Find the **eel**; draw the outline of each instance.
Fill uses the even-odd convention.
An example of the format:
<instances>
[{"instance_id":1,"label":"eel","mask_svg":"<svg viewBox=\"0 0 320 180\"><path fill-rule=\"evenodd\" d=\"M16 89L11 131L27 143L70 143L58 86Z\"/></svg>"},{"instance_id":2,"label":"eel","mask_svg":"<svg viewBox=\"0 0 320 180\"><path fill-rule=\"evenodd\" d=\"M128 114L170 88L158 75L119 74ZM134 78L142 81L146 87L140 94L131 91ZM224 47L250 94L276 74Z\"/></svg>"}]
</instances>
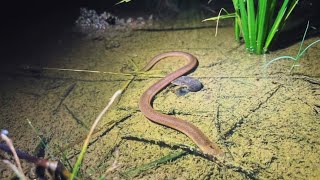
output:
<instances>
[{"instance_id":1,"label":"eel","mask_svg":"<svg viewBox=\"0 0 320 180\"><path fill-rule=\"evenodd\" d=\"M139 107L142 113L150 120L155 123L169 127L183 133L191 139L199 148L204 154L210 157L219 159L225 156L224 150L223 152L218 145L211 141L209 139L201 130L194 125L189 122L170 115L162 114L154 110L151 104L155 95L170 84L171 82L194 69L198 66L198 61L196 57L190 54L185 52L176 51L173 51L160 54L151 59L151 60L141 71L147 71L151 69L156 63L163 59L167 57L182 57L188 60L188 63L184 66L173 72L161 79L146 90L142 95L139 102Z\"/></svg>"}]
</instances>

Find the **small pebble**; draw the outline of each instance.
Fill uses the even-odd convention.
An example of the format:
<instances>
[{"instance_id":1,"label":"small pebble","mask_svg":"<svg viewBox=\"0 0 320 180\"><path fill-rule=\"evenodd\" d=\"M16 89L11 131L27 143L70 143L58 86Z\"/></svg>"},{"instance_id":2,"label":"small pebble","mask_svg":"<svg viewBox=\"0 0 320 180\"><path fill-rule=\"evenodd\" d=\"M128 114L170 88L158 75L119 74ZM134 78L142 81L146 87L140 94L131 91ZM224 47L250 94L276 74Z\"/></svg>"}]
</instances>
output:
<instances>
[{"instance_id":1,"label":"small pebble","mask_svg":"<svg viewBox=\"0 0 320 180\"><path fill-rule=\"evenodd\" d=\"M7 131L9 130L3 129L1 130L1 134L3 134L7 136L9 132Z\"/></svg>"}]
</instances>

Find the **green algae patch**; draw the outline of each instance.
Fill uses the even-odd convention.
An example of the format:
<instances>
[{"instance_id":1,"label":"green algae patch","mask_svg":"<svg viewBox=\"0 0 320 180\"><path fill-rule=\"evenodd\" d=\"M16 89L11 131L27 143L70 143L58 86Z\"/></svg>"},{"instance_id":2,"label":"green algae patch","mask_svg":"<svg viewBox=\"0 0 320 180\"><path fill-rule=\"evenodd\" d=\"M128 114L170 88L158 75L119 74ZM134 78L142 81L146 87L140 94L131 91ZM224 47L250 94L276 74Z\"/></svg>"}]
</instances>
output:
<instances>
[{"instance_id":1,"label":"green algae patch","mask_svg":"<svg viewBox=\"0 0 320 180\"><path fill-rule=\"evenodd\" d=\"M171 153L157 160L141 166L131 169L128 170L122 173L121 174L127 178L131 178L136 176L145 171L156 167L161 166L161 164L171 162L180 157L186 154L186 152L182 151L178 151Z\"/></svg>"},{"instance_id":2,"label":"green algae patch","mask_svg":"<svg viewBox=\"0 0 320 180\"><path fill-rule=\"evenodd\" d=\"M90 142L79 173L83 179L97 179L101 177L108 179L123 179L125 174L131 179L313 179L319 178L320 150L320 99L319 44L309 49L306 58L300 58L300 66L295 68L293 73L287 72L290 65L285 61L276 61L264 71L263 64L278 56L294 53L299 48L299 44L262 56L258 56L244 53L245 46L238 46L230 35L233 31L232 27L223 26L215 38L213 28L190 29L163 31L134 31L103 40L116 42L120 45L112 49L105 49L105 42L85 39L78 40L78 47L70 47L68 53L52 62L48 66L63 68L83 69L115 73L91 73L85 72L47 71L37 78L23 74L19 74L0 79L5 86L0 86L0 121L3 128L8 129L16 147L29 152L33 151L39 143L38 137L30 127L26 119L30 120L41 136L50 139L46 153L46 158L58 158L65 157L71 164L75 162L92 121L97 115L114 92L118 89L124 90L122 95L98 126ZM187 136L170 128L153 123L146 118L139 110L138 103L143 92L161 78L183 66L185 62L182 58L169 58L159 63L149 73L138 73L151 58L161 53L174 50L186 51L196 56L199 61L199 67L189 75L200 80L204 87L201 91L178 97L173 91L175 87L171 85L159 93L153 101L153 106L157 111L189 121L202 130L209 138L230 155L225 166L220 166L200 155L197 147ZM6 179L11 175L11 171L0 167L0 177ZM306 43L314 42L310 38ZM30 167L23 165L27 171ZM185 153L184 149L192 149Z\"/></svg>"}]
</instances>

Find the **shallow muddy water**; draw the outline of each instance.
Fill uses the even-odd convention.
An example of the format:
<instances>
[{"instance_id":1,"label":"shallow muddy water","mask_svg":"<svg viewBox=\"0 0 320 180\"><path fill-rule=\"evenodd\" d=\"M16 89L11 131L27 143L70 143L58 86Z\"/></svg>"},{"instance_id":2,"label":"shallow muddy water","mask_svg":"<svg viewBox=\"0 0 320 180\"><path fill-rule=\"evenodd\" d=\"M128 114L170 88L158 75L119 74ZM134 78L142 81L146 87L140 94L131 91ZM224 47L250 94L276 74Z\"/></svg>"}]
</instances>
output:
<instances>
[{"instance_id":1,"label":"shallow muddy water","mask_svg":"<svg viewBox=\"0 0 320 180\"><path fill-rule=\"evenodd\" d=\"M313 46L299 61L299 66L290 71L292 62L288 60L278 61L263 69L264 65L273 58L284 55L295 56L299 48L298 43L287 48L259 56L247 53L244 46L234 41L232 23L221 23L217 37L211 23L203 24L197 22L185 25L176 22L165 26L154 25L152 30L137 30L133 31L121 30L107 32L98 36L101 38L86 38L75 36L68 44L61 40L59 53L51 56L41 66L47 68L40 71L27 71L23 69L8 70L1 76L0 107L0 121L2 129L7 129L16 147L33 155L39 142L39 135L49 139L45 157L49 159L63 159L65 165L72 164L76 161L86 135L95 118L107 104L111 96L120 88L124 91L98 125L84 159L81 169L81 178L86 179L96 179L103 176L107 179L316 179L320 177L320 63L320 44ZM138 73L153 56L164 52L177 50L191 53L199 59L199 67L189 75L200 80L204 87L201 91L188 93L184 96L178 96L173 92L175 87L169 86L156 96L153 106L159 112L175 116L193 123L228 154L225 164L221 165L201 155L195 144L185 135L172 129L151 122L139 111L138 104L141 94L160 78L184 65L185 61L181 58L168 58L160 62L151 70L146 73ZM2 164L0 170L1 180L13 176L11 170ZM89 70L93 72L64 71L50 68ZM31 165L23 161L24 170L28 173ZM306 44L316 41L319 37L306 40ZM0 156L9 157L1 152Z\"/></svg>"}]
</instances>

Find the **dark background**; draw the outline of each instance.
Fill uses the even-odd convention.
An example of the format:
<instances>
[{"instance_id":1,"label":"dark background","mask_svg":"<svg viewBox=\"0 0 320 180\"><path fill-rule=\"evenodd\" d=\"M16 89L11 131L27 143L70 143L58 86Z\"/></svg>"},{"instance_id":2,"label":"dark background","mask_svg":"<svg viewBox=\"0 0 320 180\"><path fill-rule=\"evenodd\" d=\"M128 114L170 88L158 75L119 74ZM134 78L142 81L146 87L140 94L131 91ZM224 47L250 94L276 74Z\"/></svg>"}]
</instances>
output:
<instances>
[{"instance_id":1,"label":"dark background","mask_svg":"<svg viewBox=\"0 0 320 180\"><path fill-rule=\"evenodd\" d=\"M5 61L10 63L13 61L19 61L23 58L35 58L36 54L39 54L49 50L55 46L55 42L60 38L70 36L70 32L76 20L80 14L80 8L84 7L88 9L93 9L100 13L105 12L110 12L119 17L124 16L126 17L133 16L156 14L160 11L170 11L169 7L160 9L159 0L133 0L129 3L123 3L119 5L115 5L119 0L75 0L71 1L55 0L22 0L18 1L8 0L1 5L0 15L1 29L1 62ZM206 5L208 0L172 0L179 3L179 8L186 10L197 6L201 3ZM226 4L224 3L217 6L218 3L211 3L218 9ZM231 1L227 4L232 5Z\"/></svg>"},{"instance_id":2,"label":"dark background","mask_svg":"<svg viewBox=\"0 0 320 180\"><path fill-rule=\"evenodd\" d=\"M88 9L93 9L100 13L104 11L113 13L117 16L125 16L145 14L152 14L156 15L160 11L170 11L170 8L161 7L158 0L134 0L129 3L125 3L115 6L118 0L75 0L71 1L55 0L28 0L20 1L9 0L2 1L0 10L1 34L1 60L11 61L14 59L18 59L22 56L24 52L36 52L46 48L51 48L52 42L56 40L73 27L75 21L79 16L79 11L80 7L85 7ZM280 36L279 42L281 42L279 47L275 46L274 49L283 48L293 43L300 41L305 27L307 19L311 21L310 37L319 35L320 23L319 17L320 0L301 0L294 11L288 23L293 22L303 22L293 26ZM218 12L222 7L232 9L232 0L214 0L208 5L206 0L172 0L178 3L178 7L183 11L203 5L207 6ZM209 17L214 14L207 12Z\"/></svg>"}]
</instances>

